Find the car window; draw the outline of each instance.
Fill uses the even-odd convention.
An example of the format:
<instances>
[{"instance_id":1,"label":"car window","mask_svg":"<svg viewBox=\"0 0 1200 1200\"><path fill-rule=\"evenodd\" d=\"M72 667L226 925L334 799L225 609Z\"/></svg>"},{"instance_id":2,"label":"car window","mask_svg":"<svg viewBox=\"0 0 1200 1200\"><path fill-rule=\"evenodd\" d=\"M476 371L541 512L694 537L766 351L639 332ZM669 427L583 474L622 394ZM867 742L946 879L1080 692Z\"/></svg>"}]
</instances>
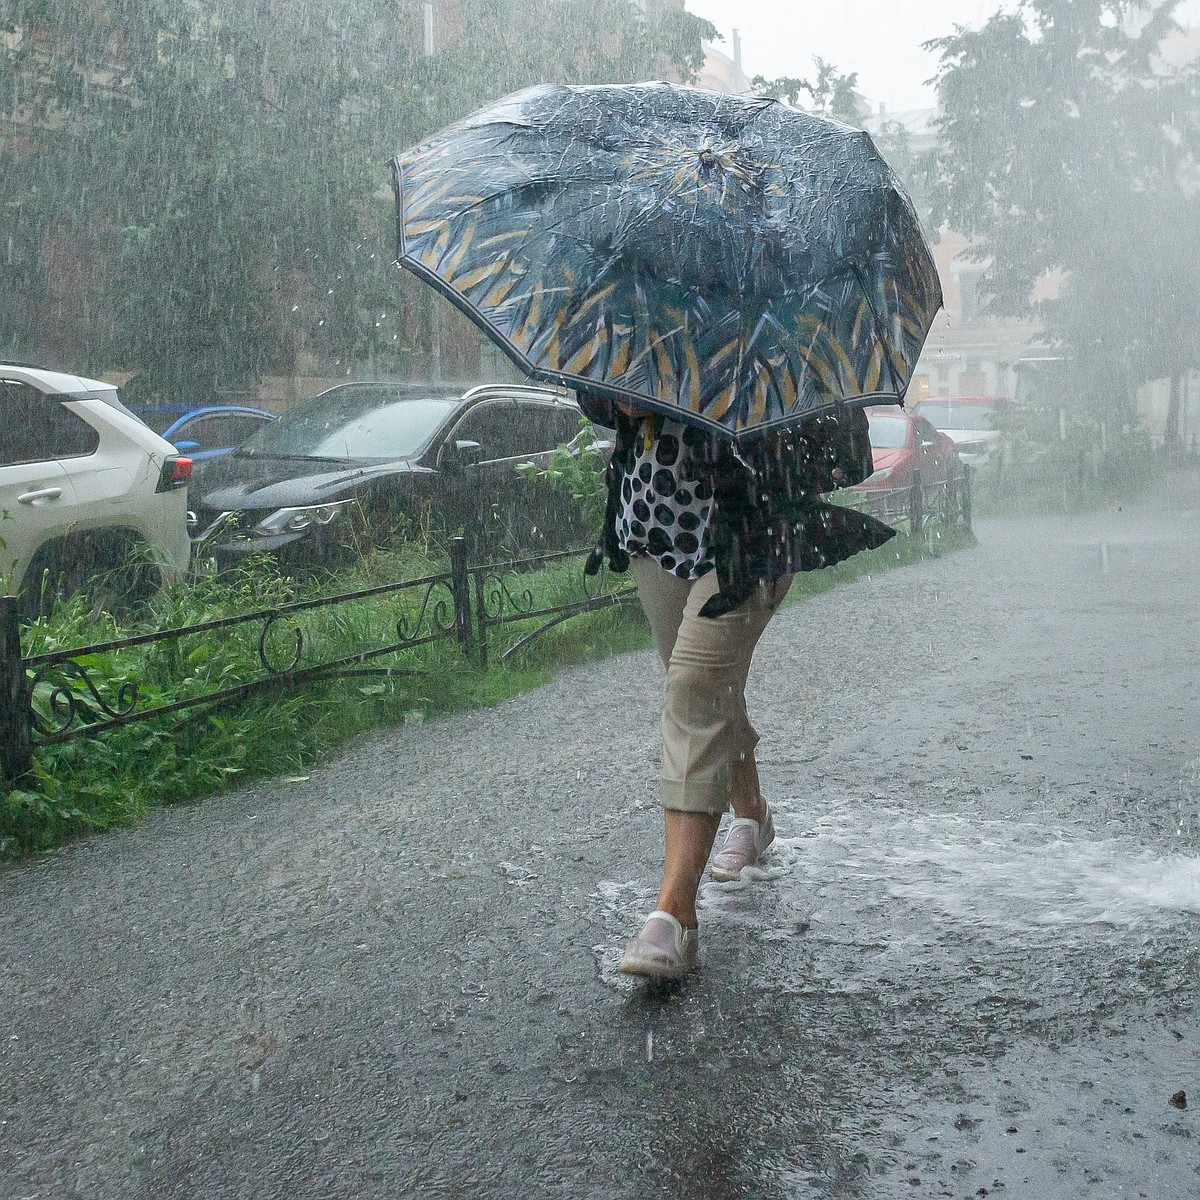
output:
<instances>
[{"instance_id":1,"label":"car window","mask_svg":"<svg viewBox=\"0 0 1200 1200\"><path fill-rule=\"evenodd\" d=\"M518 409L514 400L487 402L477 405L468 412L458 424L452 434L453 440L473 441L480 445L483 460L503 459L513 457L522 452L522 447L527 438L517 426Z\"/></svg>"},{"instance_id":2,"label":"car window","mask_svg":"<svg viewBox=\"0 0 1200 1200\"><path fill-rule=\"evenodd\" d=\"M88 456L95 452L99 444L99 434L93 427L66 407L56 396L48 395L26 384L12 381L0 381L0 466Z\"/></svg>"},{"instance_id":3,"label":"car window","mask_svg":"<svg viewBox=\"0 0 1200 1200\"><path fill-rule=\"evenodd\" d=\"M868 412L869 434L872 446L877 449L900 449L907 445L910 424L910 420L907 416L897 415L878 416Z\"/></svg>"},{"instance_id":4,"label":"car window","mask_svg":"<svg viewBox=\"0 0 1200 1200\"><path fill-rule=\"evenodd\" d=\"M570 443L580 431L580 413L575 409L556 406L549 408L543 406L541 410L544 414L541 424L547 443L544 448L551 449L561 444Z\"/></svg>"},{"instance_id":5,"label":"car window","mask_svg":"<svg viewBox=\"0 0 1200 1200\"><path fill-rule=\"evenodd\" d=\"M514 399L489 401L475 407L467 413L452 434L453 440L466 440L480 443L483 460L505 459L544 453L569 440L578 432L579 416L572 410L548 404L524 404Z\"/></svg>"},{"instance_id":6,"label":"car window","mask_svg":"<svg viewBox=\"0 0 1200 1200\"><path fill-rule=\"evenodd\" d=\"M171 434L175 441L185 440L194 441L206 448L223 448L239 446L258 430L263 424L269 422L270 418L248 414L215 413L200 415L186 420Z\"/></svg>"},{"instance_id":7,"label":"car window","mask_svg":"<svg viewBox=\"0 0 1200 1200\"><path fill-rule=\"evenodd\" d=\"M414 455L427 443L458 402L454 399L412 395L398 400L396 390L344 388L330 391L266 424L240 447L239 454L250 456L384 461Z\"/></svg>"}]
</instances>

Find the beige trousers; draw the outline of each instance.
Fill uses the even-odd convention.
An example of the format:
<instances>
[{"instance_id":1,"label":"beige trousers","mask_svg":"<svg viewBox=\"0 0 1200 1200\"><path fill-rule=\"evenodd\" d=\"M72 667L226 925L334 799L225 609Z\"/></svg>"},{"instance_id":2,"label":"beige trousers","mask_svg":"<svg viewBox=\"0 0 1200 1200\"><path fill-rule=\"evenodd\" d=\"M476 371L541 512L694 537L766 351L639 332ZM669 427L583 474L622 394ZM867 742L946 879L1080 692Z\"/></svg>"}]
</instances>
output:
<instances>
[{"instance_id":1,"label":"beige trousers","mask_svg":"<svg viewBox=\"0 0 1200 1200\"><path fill-rule=\"evenodd\" d=\"M761 587L735 611L713 618L699 617L699 610L718 589L715 570L695 581L682 580L663 569L650 556L633 556L630 568L658 650L667 671L666 695L662 719L663 750L659 794L662 807L686 812L723 813L730 804L730 763L750 756L759 740L746 711L744 690L755 646L791 584L791 575Z\"/></svg>"}]
</instances>

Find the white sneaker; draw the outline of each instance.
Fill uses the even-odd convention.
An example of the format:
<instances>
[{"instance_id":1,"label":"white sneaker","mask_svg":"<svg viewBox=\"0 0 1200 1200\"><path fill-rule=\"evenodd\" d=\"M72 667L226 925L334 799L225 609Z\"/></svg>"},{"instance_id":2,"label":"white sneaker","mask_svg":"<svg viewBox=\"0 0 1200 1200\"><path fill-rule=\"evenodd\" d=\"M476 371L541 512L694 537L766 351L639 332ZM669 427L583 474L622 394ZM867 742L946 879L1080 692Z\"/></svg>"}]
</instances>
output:
<instances>
[{"instance_id":1,"label":"white sneaker","mask_svg":"<svg viewBox=\"0 0 1200 1200\"><path fill-rule=\"evenodd\" d=\"M622 973L660 980L679 979L698 967L698 930L694 928L685 929L675 917L661 910L655 910L647 918L640 935L629 943L619 964L619 969Z\"/></svg>"},{"instance_id":2,"label":"white sneaker","mask_svg":"<svg viewBox=\"0 0 1200 1200\"><path fill-rule=\"evenodd\" d=\"M729 825L723 846L713 858L711 874L715 881L730 881L738 879L743 869L756 863L775 838L775 830L770 810L768 805L762 823L748 818L735 818Z\"/></svg>"}]
</instances>

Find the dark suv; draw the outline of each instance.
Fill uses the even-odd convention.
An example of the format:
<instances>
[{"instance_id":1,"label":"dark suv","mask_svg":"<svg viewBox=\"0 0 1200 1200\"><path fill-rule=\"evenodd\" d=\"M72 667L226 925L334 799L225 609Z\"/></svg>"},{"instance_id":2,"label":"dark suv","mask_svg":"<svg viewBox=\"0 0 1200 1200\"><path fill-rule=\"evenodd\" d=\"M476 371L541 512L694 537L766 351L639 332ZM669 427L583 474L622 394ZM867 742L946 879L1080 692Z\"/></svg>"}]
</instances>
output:
<instances>
[{"instance_id":1,"label":"dark suv","mask_svg":"<svg viewBox=\"0 0 1200 1200\"><path fill-rule=\"evenodd\" d=\"M399 543L415 529L467 535L473 554L507 554L584 545L588 538L568 498L517 470L521 463L546 464L553 449L580 437L581 416L571 394L537 386L505 385L462 387L434 383L352 383L333 387L260 429L232 454L196 464L192 490L192 527L199 558L225 566L256 552L270 552L285 566L339 566L351 549Z\"/></svg>"}]
</instances>

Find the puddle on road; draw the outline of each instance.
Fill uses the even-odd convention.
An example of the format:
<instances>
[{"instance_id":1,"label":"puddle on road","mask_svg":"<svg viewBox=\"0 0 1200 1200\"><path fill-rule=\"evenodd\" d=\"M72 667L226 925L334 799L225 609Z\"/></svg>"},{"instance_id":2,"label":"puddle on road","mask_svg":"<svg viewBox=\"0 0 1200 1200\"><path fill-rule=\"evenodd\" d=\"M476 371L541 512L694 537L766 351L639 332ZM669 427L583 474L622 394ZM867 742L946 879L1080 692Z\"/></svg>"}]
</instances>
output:
<instances>
[{"instance_id":1,"label":"puddle on road","mask_svg":"<svg viewBox=\"0 0 1200 1200\"><path fill-rule=\"evenodd\" d=\"M784 801L776 806L781 831L761 867L747 870L739 883L719 884L706 880L700 890L701 924L710 943L713 935L744 933L763 943L788 941L805 935L813 924L822 938L856 943L884 931L889 940L948 934L1017 946L1084 941L1098 924L1128 930L1160 928L1200 914L1200 856L1147 849L1115 839L1089 839L1076 830L1056 830L1031 822L988 820L957 814L920 814L847 801L824 807L818 820ZM614 986L629 984L616 970L621 948L653 906L656 880L602 881L593 895L612 938L594 948L602 981Z\"/></svg>"},{"instance_id":2,"label":"puddle on road","mask_svg":"<svg viewBox=\"0 0 1200 1200\"><path fill-rule=\"evenodd\" d=\"M1034 925L1134 924L1172 913L1200 914L1200 858L1180 854L1163 856L1109 840L1087 840L1074 833L1050 832L1040 825L993 821L950 815L896 819L872 830L870 838L858 842L848 839L844 830L823 825L811 841L810 870L819 859L824 878L851 877L868 886L873 884L929 913L930 919L947 918L1008 933Z\"/></svg>"}]
</instances>

